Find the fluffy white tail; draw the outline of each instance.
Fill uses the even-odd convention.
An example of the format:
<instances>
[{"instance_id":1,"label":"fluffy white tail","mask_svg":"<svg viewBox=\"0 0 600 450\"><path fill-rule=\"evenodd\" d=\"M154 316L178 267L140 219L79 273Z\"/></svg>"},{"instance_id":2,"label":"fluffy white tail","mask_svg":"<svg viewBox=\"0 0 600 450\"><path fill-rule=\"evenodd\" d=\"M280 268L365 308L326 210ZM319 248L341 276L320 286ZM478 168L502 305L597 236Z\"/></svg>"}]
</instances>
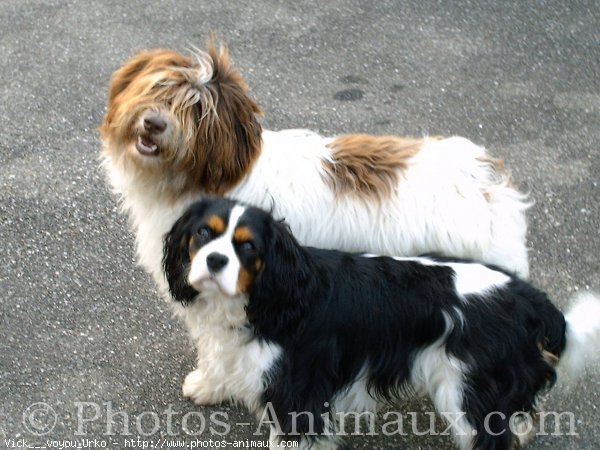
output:
<instances>
[{"instance_id":1,"label":"fluffy white tail","mask_svg":"<svg viewBox=\"0 0 600 450\"><path fill-rule=\"evenodd\" d=\"M566 337L566 347L561 357L561 366L565 368L570 375L576 375L582 368L587 361L600 359L600 298L595 294L588 292L578 294L569 312L565 316L567 324Z\"/></svg>"}]
</instances>

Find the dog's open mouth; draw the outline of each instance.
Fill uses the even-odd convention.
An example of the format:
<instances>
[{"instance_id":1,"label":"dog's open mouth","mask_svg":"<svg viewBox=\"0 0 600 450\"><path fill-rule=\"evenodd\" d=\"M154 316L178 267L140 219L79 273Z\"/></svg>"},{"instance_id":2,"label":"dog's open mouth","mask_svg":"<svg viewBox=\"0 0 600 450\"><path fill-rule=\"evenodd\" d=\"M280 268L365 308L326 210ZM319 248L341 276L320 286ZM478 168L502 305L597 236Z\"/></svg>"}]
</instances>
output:
<instances>
[{"instance_id":1,"label":"dog's open mouth","mask_svg":"<svg viewBox=\"0 0 600 450\"><path fill-rule=\"evenodd\" d=\"M136 144L136 148L140 154L147 156L155 156L159 154L159 149L155 142L148 136L139 136Z\"/></svg>"}]
</instances>

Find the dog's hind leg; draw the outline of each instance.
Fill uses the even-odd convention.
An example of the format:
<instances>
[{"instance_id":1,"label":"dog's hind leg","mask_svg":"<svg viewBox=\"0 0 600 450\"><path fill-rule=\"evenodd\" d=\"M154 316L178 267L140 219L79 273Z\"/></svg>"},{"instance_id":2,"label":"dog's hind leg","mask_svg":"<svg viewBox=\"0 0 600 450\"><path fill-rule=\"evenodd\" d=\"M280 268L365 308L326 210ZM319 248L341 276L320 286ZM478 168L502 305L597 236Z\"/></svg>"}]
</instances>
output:
<instances>
[{"instance_id":1,"label":"dog's hind leg","mask_svg":"<svg viewBox=\"0 0 600 450\"><path fill-rule=\"evenodd\" d=\"M472 450L474 446L474 437L478 432L469 420L464 407L465 378L467 370L466 366L458 359L447 354L445 346L434 344L422 351L415 359L412 375L412 383L417 392L428 393L437 411L445 420L449 424L447 429L451 432L458 447L462 450Z\"/></svg>"}]
</instances>

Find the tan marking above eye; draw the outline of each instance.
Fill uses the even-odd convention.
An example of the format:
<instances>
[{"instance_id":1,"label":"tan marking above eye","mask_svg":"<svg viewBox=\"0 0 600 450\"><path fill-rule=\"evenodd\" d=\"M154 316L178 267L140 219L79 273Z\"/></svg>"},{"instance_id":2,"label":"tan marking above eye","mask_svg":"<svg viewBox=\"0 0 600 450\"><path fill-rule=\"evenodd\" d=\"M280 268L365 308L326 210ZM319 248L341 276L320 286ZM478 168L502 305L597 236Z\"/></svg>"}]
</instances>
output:
<instances>
[{"instance_id":1,"label":"tan marking above eye","mask_svg":"<svg viewBox=\"0 0 600 450\"><path fill-rule=\"evenodd\" d=\"M221 217L214 215L208 219L207 224L213 231L216 234L222 234L225 230L225 223L224 221Z\"/></svg>"},{"instance_id":2,"label":"tan marking above eye","mask_svg":"<svg viewBox=\"0 0 600 450\"><path fill-rule=\"evenodd\" d=\"M234 233L234 240L240 242L251 241L254 237L253 233L252 232L249 228L245 226L241 226L236 229Z\"/></svg>"}]
</instances>

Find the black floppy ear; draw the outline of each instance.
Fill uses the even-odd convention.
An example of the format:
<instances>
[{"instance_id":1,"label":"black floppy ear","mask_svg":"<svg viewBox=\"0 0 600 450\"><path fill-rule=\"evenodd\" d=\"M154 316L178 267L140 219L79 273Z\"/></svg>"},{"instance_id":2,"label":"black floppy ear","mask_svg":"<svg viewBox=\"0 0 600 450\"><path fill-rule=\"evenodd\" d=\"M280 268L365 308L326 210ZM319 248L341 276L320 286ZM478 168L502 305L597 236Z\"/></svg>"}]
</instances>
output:
<instances>
[{"instance_id":1,"label":"black floppy ear","mask_svg":"<svg viewBox=\"0 0 600 450\"><path fill-rule=\"evenodd\" d=\"M267 337L271 337L288 332L290 327L294 327L299 319L305 316L305 311L314 290L315 277L310 258L306 251L294 238L286 224L275 221L269 217L265 234L266 238L265 245L266 249L263 268L252 289L246 310L248 318L258 332Z\"/></svg>"},{"instance_id":2,"label":"black floppy ear","mask_svg":"<svg viewBox=\"0 0 600 450\"><path fill-rule=\"evenodd\" d=\"M308 276L304 251L284 222L279 222L271 219L268 228L267 248L263 270L254 289L254 293L259 293L289 299L296 295L299 285L302 285Z\"/></svg>"},{"instance_id":3,"label":"black floppy ear","mask_svg":"<svg viewBox=\"0 0 600 450\"><path fill-rule=\"evenodd\" d=\"M209 204L210 200L203 200L192 205L177 221L168 233L164 236L163 259L163 267L169 286L169 290L174 299L183 303L189 303L195 298L198 293L188 282L187 278L189 273L190 264L189 243L192 235L195 231L195 226L197 222L202 216Z\"/></svg>"}]
</instances>

